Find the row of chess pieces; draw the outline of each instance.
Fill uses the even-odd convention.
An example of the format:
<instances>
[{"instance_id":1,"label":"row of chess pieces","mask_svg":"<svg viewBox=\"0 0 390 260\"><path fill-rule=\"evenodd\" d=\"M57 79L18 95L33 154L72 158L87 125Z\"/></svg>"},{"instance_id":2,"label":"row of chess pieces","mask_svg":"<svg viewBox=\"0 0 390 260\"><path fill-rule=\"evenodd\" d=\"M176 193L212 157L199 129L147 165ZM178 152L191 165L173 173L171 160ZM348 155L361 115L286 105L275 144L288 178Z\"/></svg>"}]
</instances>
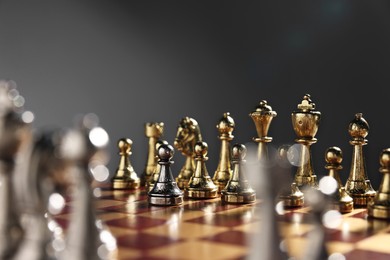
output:
<instances>
[{"instance_id":1,"label":"row of chess pieces","mask_svg":"<svg viewBox=\"0 0 390 260\"><path fill-rule=\"evenodd\" d=\"M70 259L74 260L97 259L112 259L117 253L116 240L109 230L97 216L94 206L94 198L92 186L93 180L93 173L108 171L105 167L108 159L107 146L109 137L106 131L99 126L98 117L93 114L87 114L80 117L76 124L68 129L51 129L41 130L33 129L34 114L24 109L24 98L20 94L14 81L0 80L0 229L0 260L12 260ZM69 209L70 217L66 232L53 216L62 212L69 198L74 202Z\"/></svg>"},{"instance_id":2,"label":"row of chess pieces","mask_svg":"<svg viewBox=\"0 0 390 260\"><path fill-rule=\"evenodd\" d=\"M146 166L141 176L137 176L131 164L129 157L131 153L132 140L128 138L123 138L118 141L120 160L118 168L111 181L112 189L137 189L143 186L148 192L148 200L151 205L168 206L182 204L183 198L194 199L206 199L220 197L223 203L243 204L255 202L258 183L264 181L264 177L276 176L282 167L275 167L275 157L279 165L296 166L296 171L291 181L286 185L279 185L277 199L283 202L285 208L301 207L305 205L304 195L308 189L318 189L330 196L335 207L342 213L349 213L355 208L363 208L367 207L369 216L383 219L390 219L390 204L389 159L390 149L384 149L380 155L380 171L384 174L379 190L375 191L372 187L366 173L363 147L368 141L364 138L368 135L369 126L361 113L357 113L349 125L350 143L353 147L353 161L351 165L350 174L345 184L341 182L339 172L342 168L343 155L341 149L335 146L328 148L325 152L326 167L328 175L318 181L311 164L311 145L318 141L315 137L321 116L320 112L315 110L315 105L309 94L305 94L297 110L292 113L293 128L297 136L295 145L280 147L276 156L270 156L267 145L273 140L267 135L273 118L277 114L265 100L261 101L254 111L250 113L256 128L258 137L253 140L259 144L256 157L257 166L252 160L248 167L245 158L247 150L244 144L230 144L233 139L232 133L235 126L234 120L229 113L225 113L217 124L221 146L218 166L212 178L209 174L206 166L207 156L207 144L202 138L199 125L195 119L186 116L179 122L173 148L163 137L164 122L150 122L145 124L145 134L149 141L149 150ZM174 151L174 147L182 153L186 160L177 178L173 178L170 167L171 161ZM262 170L270 173L260 179L255 177ZM282 180L287 178L282 176Z\"/></svg>"}]
</instances>

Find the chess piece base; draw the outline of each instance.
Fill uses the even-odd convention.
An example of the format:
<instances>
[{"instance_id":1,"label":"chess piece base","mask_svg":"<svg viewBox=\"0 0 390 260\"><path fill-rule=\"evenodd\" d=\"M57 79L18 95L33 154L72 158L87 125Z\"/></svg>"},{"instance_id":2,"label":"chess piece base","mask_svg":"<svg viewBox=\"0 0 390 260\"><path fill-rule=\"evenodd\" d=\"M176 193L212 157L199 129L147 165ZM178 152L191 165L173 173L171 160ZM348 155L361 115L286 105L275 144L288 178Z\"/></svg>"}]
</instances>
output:
<instances>
[{"instance_id":1,"label":"chess piece base","mask_svg":"<svg viewBox=\"0 0 390 260\"><path fill-rule=\"evenodd\" d=\"M176 182L178 187L181 189L183 189L188 186L189 180L190 179L176 178Z\"/></svg>"},{"instance_id":2,"label":"chess piece base","mask_svg":"<svg viewBox=\"0 0 390 260\"><path fill-rule=\"evenodd\" d=\"M222 182L214 181L214 184L217 186L219 194L224 188L225 188L228 182L228 179L226 182Z\"/></svg>"},{"instance_id":3,"label":"chess piece base","mask_svg":"<svg viewBox=\"0 0 390 260\"><path fill-rule=\"evenodd\" d=\"M308 186L313 188L318 189L317 175L305 176L299 176L299 175L295 177L295 181L298 187L302 190L302 189L307 187Z\"/></svg>"},{"instance_id":4,"label":"chess piece base","mask_svg":"<svg viewBox=\"0 0 390 260\"><path fill-rule=\"evenodd\" d=\"M288 208L302 207L304 204L304 198L303 196L299 197L291 196L281 196L280 198L283 203L283 207Z\"/></svg>"},{"instance_id":5,"label":"chess piece base","mask_svg":"<svg viewBox=\"0 0 390 260\"><path fill-rule=\"evenodd\" d=\"M150 196L149 194L148 200L149 204L157 206L168 206L181 205L183 202L183 197L181 196L171 196L167 197L161 196Z\"/></svg>"},{"instance_id":6,"label":"chess piece base","mask_svg":"<svg viewBox=\"0 0 390 260\"><path fill-rule=\"evenodd\" d=\"M253 193L236 193L226 192L222 191L221 195L221 199L223 203L240 204L252 203L256 201L256 195L253 191Z\"/></svg>"},{"instance_id":7,"label":"chess piece base","mask_svg":"<svg viewBox=\"0 0 390 260\"><path fill-rule=\"evenodd\" d=\"M359 208L363 208L367 207L367 206L369 202L374 200L375 196L375 194L367 193L363 194L349 194L353 199L353 203L354 207Z\"/></svg>"},{"instance_id":8,"label":"chess piece base","mask_svg":"<svg viewBox=\"0 0 390 260\"><path fill-rule=\"evenodd\" d=\"M194 199L205 199L214 198L218 197L219 193L217 188L210 190L202 190L187 188L185 191L185 197L191 198Z\"/></svg>"},{"instance_id":9,"label":"chess piece base","mask_svg":"<svg viewBox=\"0 0 390 260\"><path fill-rule=\"evenodd\" d=\"M390 219L390 207L381 205L377 205L372 202L368 204L367 209L368 216L375 218L384 219Z\"/></svg>"},{"instance_id":10,"label":"chess piece base","mask_svg":"<svg viewBox=\"0 0 390 260\"><path fill-rule=\"evenodd\" d=\"M138 180L133 181L129 181L122 179L116 179L112 180L112 189L116 190L133 189L138 189L140 186L140 181Z\"/></svg>"},{"instance_id":11,"label":"chess piece base","mask_svg":"<svg viewBox=\"0 0 390 260\"><path fill-rule=\"evenodd\" d=\"M354 205L353 201L348 201L350 202L341 202L336 204L337 209L338 207L339 212L345 214L343 213L348 213L352 212L353 208L354 210Z\"/></svg>"}]
</instances>

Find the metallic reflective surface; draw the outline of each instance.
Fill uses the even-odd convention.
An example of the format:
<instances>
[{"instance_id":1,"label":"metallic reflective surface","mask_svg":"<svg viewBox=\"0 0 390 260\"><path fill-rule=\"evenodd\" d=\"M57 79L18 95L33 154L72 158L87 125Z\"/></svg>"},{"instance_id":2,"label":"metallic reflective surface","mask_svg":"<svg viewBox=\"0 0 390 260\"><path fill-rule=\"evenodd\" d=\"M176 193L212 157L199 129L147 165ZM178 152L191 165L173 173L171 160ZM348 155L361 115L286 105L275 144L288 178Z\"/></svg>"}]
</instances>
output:
<instances>
[{"instance_id":1,"label":"metallic reflective surface","mask_svg":"<svg viewBox=\"0 0 390 260\"><path fill-rule=\"evenodd\" d=\"M120 159L118 167L115 174L111 180L113 190L114 189L136 189L140 187L140 180L131 163L129 158L131 154L132 140L128 138L119 139L117 144L118 146Z\"/></svg>"},{"instance_id":2,"label":"metallic reflective surface","mask_svg":"<svg viewBox=\"0 0 390 260\"><path fill-rule=\"evenodd\" d=\"M198 122L194 119L189 117L185 117L181 119L177 128L177 132L174 143L175 148L179 150L185 158L185 163L181 169L176 180L177 183L180 189L183 189L187 186L190 179L193 175L195 171L194 150L194 146L198 141L202 141L202 137L200 129Z\"/></svg>"},{"instance_id":3,"label":"metallic reflective surface","mask_svg":"<svg viewBox=\"0 0 390 260\"><path fill-rule=\"evenodd\" d=\"M144 170L140 177L141 181L141 187L143 187L147 185L151 180L153 174L156 170L157 165L156 148L156 144L157 140L159 140L163 134L164 130L164 123L162 122L150 122L145 124L145 135L148 139L148 152L146 165Z\"/></svg>"},{"instance_id":4,"label":"metallic reflective surface","mask_svg":"<svg viewBox=\"0 0 390 260\"><path fill-rule=\"evenodd\" d=\"M351 137L350 143L353 147L353 150L351 166L349 176L346 182L345 187L346 192L353 198L355 207L366 207L368 202L375 197L376 191L372 187L370 181L367 176L364 153L363 152L363 146L367 144L367 139L365 138L369 132L369 126L367 122L363 117L363 113L356 113L354 119L350 122L348 130Z\"/></svg>"},{"instance_id":5,"label":"metallic reflective surface","mask_svg":"<svg viewBox=\"0 0 390 260\"><path fill-rule=\"evenodd\" d=\"M321 114L319 111L315 111L315 103L313 103L309 94L305 94L302 101L298 106L298 110L291 113L291 115L293 128L297 137L295 140L295 142L301 145L300 160L300 164L297 169L295 176L295 181L299 188L306 186L317 188L318 186L317 177L314 172L312 165L311 150L311 145L317 142L315 136L318 130Z\"/></svg>"},{"instance_id":6,"label":"metallic reflective surface","mask_svg":"<svg viewBox=\"0 0 390 260\"><path fill-rule=\"evenodd\" d=\"M165 206L180 205L183 201L183 192L180 190L175 181L170 167L173 161L171 160L174 154L174 149L171 145L167 144L161 144L157 150L157 154L159 158L158 162L160 166L160 170L158 178L152 189L148 193L148 201L150 205Z\"/></svg>"},{"instance_id":7,"label":"metallic reflective surface","mask_svg":"<svg viewBox=\"0 0 390 260\"><path fill-rule=\"evenodd\" d=\"M233 140L234 136L232 135L235 125L234 119L231 117L229 112L223 114L223 116L220 120L217 125L218 133L219 133L218 137L221 141L221 145L218 165L213 177L213 181L218 187L219 192L226 187L226 185L232 176L231 161L231 155L230 142Z\"/></svg>"},{"instance_id":8,"label":"metallic reflective surface","mask_svg":"<svg viewBox=\"0 0 390 260\"><path fill-rule=\"evenodd\" d=\"M328 171L328 176L333 177L337 182L337 189L333 196L333 201L338 208L341 213L347 213L352 212L353 208L354 208L353 203L353 199L348 194L345 190L345 188L340 179L339 171L343 168L341 164L343 157L342 150L338 147L334 146L328 148L325 153L325 159L326 163L325 167Z\"/></svg>"},{"instance_id":9,"label":"metallic reflective surface","mask_svg":"<svg viewBox=\"0 0 390 260\"><path fill-rule=\"evenodd\" d=\"M369 216L372 217L382 219L390 219L390 147L381 151L380 158L380 162L381 168L380 166L379 172L383 174L380 186L374 199L369 202L367 206L367 211Z\"/></svg>"}]
</instances>

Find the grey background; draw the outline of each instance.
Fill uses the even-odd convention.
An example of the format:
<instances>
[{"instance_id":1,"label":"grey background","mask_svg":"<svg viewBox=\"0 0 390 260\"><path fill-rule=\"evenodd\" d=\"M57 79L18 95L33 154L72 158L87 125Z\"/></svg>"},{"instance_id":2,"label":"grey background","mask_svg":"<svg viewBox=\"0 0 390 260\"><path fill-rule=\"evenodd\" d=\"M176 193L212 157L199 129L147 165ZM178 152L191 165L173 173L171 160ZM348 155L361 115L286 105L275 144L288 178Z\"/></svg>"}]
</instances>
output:
<instances>
[{"instance_id":1,"label":"grey background","mask_svg":"<svg viewBox=\"0 0 390 260\"><path fill-rule=\"evenodd\" d=\"M161 121L165 123L165 139L173 144L178 122L183 116L191 116L199 122L204 140L209 146L208 170L212 176L217 166L220 143L217 137L216 124L224 112L230 112L236 123L234 143L253 143L250 139L256 135L254 124L248 115L262 99L266 99L278 114L272 123L269 134L274 138L272 145L293 144L295 136L291 124L290 116L305 93L310 93L323 117L317 136L318 142L312 146L313 162L317 175L324 176L324 151L331 146L339 146L344 152L342 179L346 179L349 171L352 148L349 144L348 125L357 112L361 112L370 125L368 145L364 147L368 173L375 189L379 187L380 178L378 157L381 150L390 146L390 126L388 114L390 73L390 27L389 2L385 1L191 1L48 1L0 0L0 77L15 80L20 92L26 99L26 109L33 111L36 117L34 124L37 129L54 126L69 127L77 114L94 112L99 116L101 124L109 133L111 159L108 166L113 174L118 164L116 141L123 136L134 141L131 162L140 176L146 162L147 140L144 134L144 122ZM184 162L181 153L175 153L173 169L175 176Z\"/></svg>"}]
</instances>

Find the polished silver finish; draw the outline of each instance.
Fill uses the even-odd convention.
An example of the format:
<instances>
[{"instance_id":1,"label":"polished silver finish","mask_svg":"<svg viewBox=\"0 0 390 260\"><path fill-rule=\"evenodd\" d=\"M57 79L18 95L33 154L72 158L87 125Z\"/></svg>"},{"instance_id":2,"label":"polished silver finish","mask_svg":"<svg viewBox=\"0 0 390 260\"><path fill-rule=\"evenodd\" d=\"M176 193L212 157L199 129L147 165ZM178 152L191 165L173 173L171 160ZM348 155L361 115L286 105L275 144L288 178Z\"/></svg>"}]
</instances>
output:
<instances>
[{"instance_id":1,"label":"polished silver finish","mask_svg":"<svg viewBox=\"0 0 390 260\"><path fill-rule=\"evenodd\" d=\"M158 164L160 165L160 170L158 179L151 190L148 193L148 201L150 205L165 206L178 205L182 204L183 200L183 193L178 187L172 174L170 165L173 163L172 158L174 154L174 149L171 145L167 144L161 144L157 150L157 154L159 158Z\"/></svg>"}]
</instances>

